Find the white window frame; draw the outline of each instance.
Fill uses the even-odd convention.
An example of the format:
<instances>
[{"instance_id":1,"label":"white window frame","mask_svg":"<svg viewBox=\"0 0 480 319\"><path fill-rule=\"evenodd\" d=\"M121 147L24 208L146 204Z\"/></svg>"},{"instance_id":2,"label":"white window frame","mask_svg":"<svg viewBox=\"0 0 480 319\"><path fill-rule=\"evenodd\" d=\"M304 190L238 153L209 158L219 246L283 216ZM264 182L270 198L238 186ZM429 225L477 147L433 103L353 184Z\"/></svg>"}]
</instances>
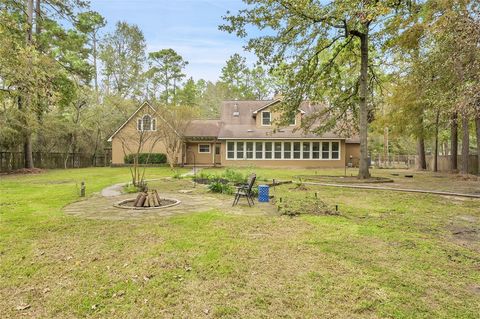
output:
<instances>
[{"instance_id":1,"label":"white window frame","mask_svg":"<svg viewBox=\"0 0 480 319\"><path fill-rule=\"evenodd\" d=\"M198 144L198 153L201 154L210 154L211 152L211 145L209 144ZM201 151L201 146L208 146L208 152L206 151Z\"/></svg>"},{"instance_id":2,"label":"white window frame","mask_svg":"<svg viewBox=\"0 0 480 319\"><path fill-rule=\"evenodd\" d=\"M271 126L272 120L272 113L269 111L262 111L261 114L261 125L264 126ZM268 113L269 115L269 124L264 124L264 114L265 114Z\"/></svg>"},{"instance_id":3,"label":"white window frame","mask_svg":"<svg viewBox=\"0 0 480 319\"><path fill-rule=\"evenodd\" d=\"M225 156L226 160L244 160L269 161L282 160L301 161L299 160L308 161L337 161L341 160L342 155L341 140L323 140L319 139L311 140L277 140L273 139L265 140L254 140L251 139L247 140L226 140ZM246 158L246 142L253 142L253 158ZM319 142L319 158L314 160L313 156L313 142ZM332 143L336 142L339 146L338 153L339 154L337 159L332 158ZM322 158L323 144L324 142L329 144L329 158ZM281 142L281 158L275 158L275 142ZM294 142L300 142L300 158L294 158ZM271 158L265 158L266 150L266 142L272 142ZM243 143L243 158L237 158L237 143ZM309 143L309 158L304 158L303 153L303 143ZM234 157L232 158L228 157L228 142L233 143L234 149ZM257 158L256 154L257 150L257 143L262 143L262 158ZM290 143L290 158L285 158L285 143Z\"/></svg>"},{"instance_id":4,"label":"white window frame","mask_svg":"<svg viewBox=\"0 0 480 319\"><path fill-rule=\"evenodd\" d=\"M156 118L149 114L145 114L137 118L137 131L145 132L150 131L155 131L157 130L156 123ZM150 128L149 130L145 130L144 127L144 121L143 121L146 116L150 117Z\"/></svg>"}]
</instances>

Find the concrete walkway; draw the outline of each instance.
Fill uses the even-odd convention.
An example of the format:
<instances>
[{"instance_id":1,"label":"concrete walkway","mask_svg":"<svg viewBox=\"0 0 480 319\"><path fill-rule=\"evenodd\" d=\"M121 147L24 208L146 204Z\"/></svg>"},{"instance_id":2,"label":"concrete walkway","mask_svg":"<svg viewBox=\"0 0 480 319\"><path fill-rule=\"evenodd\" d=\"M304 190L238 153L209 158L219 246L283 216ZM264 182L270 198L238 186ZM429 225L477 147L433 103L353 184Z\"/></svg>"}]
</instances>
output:
<instances>
[{"instance_id":1,"label":"concrete walkway","mask_svg":"<svg viewBox=\"0 0 480 319\"><path fill-rule=\"evenodd\" d=\"M379 186L381 187L362 185L354 185L336 184L330 183L308 182L303 182L303 184L310 185L314 185L334 187L353 188L359 189L380 190L392 191L405 192L418 193L440 195L447 196L451 196L473 198L480 199L480 195L472 194L460 193L439 191L414 189L402 188L385 187Z\"/></svg>"},{"instance_id":2,"label":"concrete walkway","mask_svg":"<svg viewBox=\"0 0 480 319\"><path fill-rule=\"evenodd\" d=\"M181 175L181 177L195 176L193 175L195 175L203 169L200 167L194 167L196 168L192 168L192 170L188 172Z\"/></svg>"},{"instance_id":3,"label":"concrete walkway","mask_svg":"<svg viewBox=\"0 0 480 319\"><path fill-rule=\"evenodd\" d=\"M104 197L114 197L122 195L122 190L126 183L118 183L120 184L115 184L105 188L101 191L101 195Z\"/></svg>"}]
</instances>

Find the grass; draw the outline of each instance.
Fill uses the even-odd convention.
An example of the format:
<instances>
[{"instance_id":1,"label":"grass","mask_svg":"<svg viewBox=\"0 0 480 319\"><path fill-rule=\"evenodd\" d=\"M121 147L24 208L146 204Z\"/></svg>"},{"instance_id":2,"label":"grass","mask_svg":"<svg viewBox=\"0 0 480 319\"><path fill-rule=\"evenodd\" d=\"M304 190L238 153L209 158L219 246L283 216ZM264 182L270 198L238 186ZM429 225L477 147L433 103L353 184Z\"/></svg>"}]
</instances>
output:
<instances>
[{"instance_id":1,"label":"grass","mask_svg":"<svg viewBox=\"0 0 480 319\"><path fill-rule=\"evenodd\" d=\"M416 171L404 169L371 169L370 171L373 177L382 177L395 180L393 183L366 184L370 186L381 187L381 186L390 187L443 191L461 193L467 193L480 194L480 177L472 176L464 176L459 174L437 173ZM298 180L300 176L312 176L316 179L308 180L328 183L337 183L346 184L340 179L335 180L335 176L339 177L346 176L356 176L359 170L355 168L339 169L278 169L268 168L244 167L236 170L246 175L252 172L256 173L259 181L270 180L274 179L281 180ZM223 168L210 168L200 171L206 174L221 174L226 170ZM408 178L404 175L413 175L413 178Z\"/></svg>"},{"instance_id":2,"label":"grass","mask_svg":"<svg viewBox=\"0 0 480 319\"><path fill-rule=\"evenodd\" d=\"M85 179L88 195L114 183L128 181L128 170L123 168L97 168L93 169L55 170L41 175L0 177L0 312L3 318L22 316L47 318L58 317L127 318L368 318L476 318L480 310L480 250L478 226L480 220L479 201L453 199L440 196L308 186L307 191L294 191L292 184L275 187L272 192L278 197L300 200L315 194L330 205L339 205L341 216L316 216L286 217L229 215L217 210L151 220L105 221L76 218L63 214L62 207L77 199L80 182ZM256 169L263 178L287 178L301 173L296 171ZM167 168L150 168L146 178L155 178L174 174ZM30 305L26 310L16 310L19 305ZM337 172L321 171L327 175Z\"/></svg>"}]
</instances>

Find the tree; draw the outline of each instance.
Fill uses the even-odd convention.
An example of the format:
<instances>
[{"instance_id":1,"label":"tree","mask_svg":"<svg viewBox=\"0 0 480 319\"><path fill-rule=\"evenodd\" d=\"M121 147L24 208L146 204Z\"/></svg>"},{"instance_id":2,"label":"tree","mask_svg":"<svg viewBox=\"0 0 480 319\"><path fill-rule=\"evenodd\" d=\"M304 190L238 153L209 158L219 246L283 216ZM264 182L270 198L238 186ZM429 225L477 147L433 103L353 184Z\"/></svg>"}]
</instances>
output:
<instances>
[{"instance_id":1,"label":"tree","mask_svg":"<svg viewBox=\"0 0 480 319\"><path fill-rule=\"evenodd\" d=\"M159 51L149 53L149 62L151 66L150 71L154 84L160 84L163 88L159 98L166 106L171 104L176 105L177 99L177 90L181 81L186 75L182 72L188 63L177 52L172 49L164 49ZM156 92L154 92L154 96L156 96Z\"/></svg>"},{"instance_id":2,"label":"tree","mask_svg":"<svg viewBox=\"0 0 480 319\"><path fill-rule=\"evenodd\" d=\"M107 94L116 94L126 98L130 97L135 98L141 96L143 66L145 59L145 49L146 45L144 36L141 30L135 25L131 25L126 22L117 22L115 32L106 35L104 40L100 47L101 51L99 56L103 63L103 73Z\"/></svg>"},{"instance_id":3,"label":"tree","mask_svg":"<svg viewBox=\"0 0 480 319\"><path fill-rule=\"evenodd\" d=\"M168 163L172 169L178 162L184 140L184 134L192 119L195 117L196 113L194 109L188 106L173 105L169 107L165 106L159 106L157 109L157 113L160 118L157 129L157 137L161 139L165 146Z\"/></svg>"},{"instance_id":4,"label":"tree","mask_svg":"<svg viewBox=\"0 0 480 319\"><path fill-rule=\"evenodd\" d=\"M225 66L221 69L220 81L227 91L227 98L232 99L257 99L261 100L267 98L271 92L271 80L262 66L258 65L252 68L247 67L246 58L236 53L227 60Z\"/></svg>"},{"instance_id":5,"label":"tree","mask_svg":"<svg viewBox=\"0 0 480 319\"><path fill-rule=\"evenodd\" d=\"M261 30L268 29L272 31L267 35L249 39L247 49L254 50L261 63L274 67L287 66L291 76L288 89L284 94L283 108L292 112L297 109L302 100L308 98L322 102L326 97L322 88L329 87L336 87L335 93L344 96L345 102L331 107L342 108L351 106L350 101L355 100L359 111L354 110L353 114L358 114L359 120L360 152L360 165L358 177L362 179L369 178L367 138L369 108L367 99L369 88L369 51L374 49L371 39L380 40L386 23L401 12L405 5L404 1L337 1L327 2L303 0L291 1L254 0L245 2L250 5L247 9L240 10L237 15L228 15L224 18L228 23L220 29L236 34L240 37L248 37L247 26L254 26ZM343 79L350 78L353 73L358 73L358 81L352 86L339 85Z\"/></svg>"},{"instance_id":6,"label":"tree","mask_svg":"<svg viewBox=\"0 0 480 319\"><path fill-rule=\"evenodd\" d=\"M98 76L97 63L98 55L97 51L98 41L98 31L106 25L106 21L103 16L98 13L94 11L87 11L79 14L77 18L78 20L77 24L77 28L82 32L88 35L90 39L91 43L91 47L93 60L94 76L94 85L95 91L98 95Z\"/></svg>"},{"instance_id":7,"label":"tree","mask_svg":"<svg viewBox=\"0 0 480 319\"><path fill-rule=\"evenodd\" d=\"M178 92L178 100L180 105L183 105L187 106L192 107L198 106L199 94L199 92L195 82L193 78L189 78L184 85Z\"/></svg>"}]
</instances>

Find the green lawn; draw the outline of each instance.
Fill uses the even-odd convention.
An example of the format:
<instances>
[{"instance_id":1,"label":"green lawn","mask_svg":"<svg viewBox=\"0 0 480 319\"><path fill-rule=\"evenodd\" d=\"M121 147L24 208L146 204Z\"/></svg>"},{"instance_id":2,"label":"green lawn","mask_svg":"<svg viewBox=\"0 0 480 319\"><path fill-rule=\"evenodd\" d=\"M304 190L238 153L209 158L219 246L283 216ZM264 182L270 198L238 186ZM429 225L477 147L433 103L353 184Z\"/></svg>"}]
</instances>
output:
<instances>
[{"instance_id":1,"label":"green lawn","mask_svg":"<svg viewBox=\"0 0 480 319\"><path fill-rule=\"evenodd\" d=\"M92 169L56 170L33 176L2 176L0 183L0 313L2 318L25 317L171 318L477 318L480 311L480 201L415 194L309 186L307 191L295 191L292 184L271 189L275 196L284 200L300 200L305 197L313 197L315 193L330 205L339 205L341 216L242 216L213 211L149 220L102 221L71 217L62 213L62 207L77 199L80 182L86 180L88 196L111 184L129 180L128 168L96 168ZM299 174L298 170L255 170L262 178L286 178ZM147 179L171 175L169 168L149 168ZM308 170L300 174L315 174ZM319 174L333 173L319 170Z\"/></svg>"}]
</instances>

